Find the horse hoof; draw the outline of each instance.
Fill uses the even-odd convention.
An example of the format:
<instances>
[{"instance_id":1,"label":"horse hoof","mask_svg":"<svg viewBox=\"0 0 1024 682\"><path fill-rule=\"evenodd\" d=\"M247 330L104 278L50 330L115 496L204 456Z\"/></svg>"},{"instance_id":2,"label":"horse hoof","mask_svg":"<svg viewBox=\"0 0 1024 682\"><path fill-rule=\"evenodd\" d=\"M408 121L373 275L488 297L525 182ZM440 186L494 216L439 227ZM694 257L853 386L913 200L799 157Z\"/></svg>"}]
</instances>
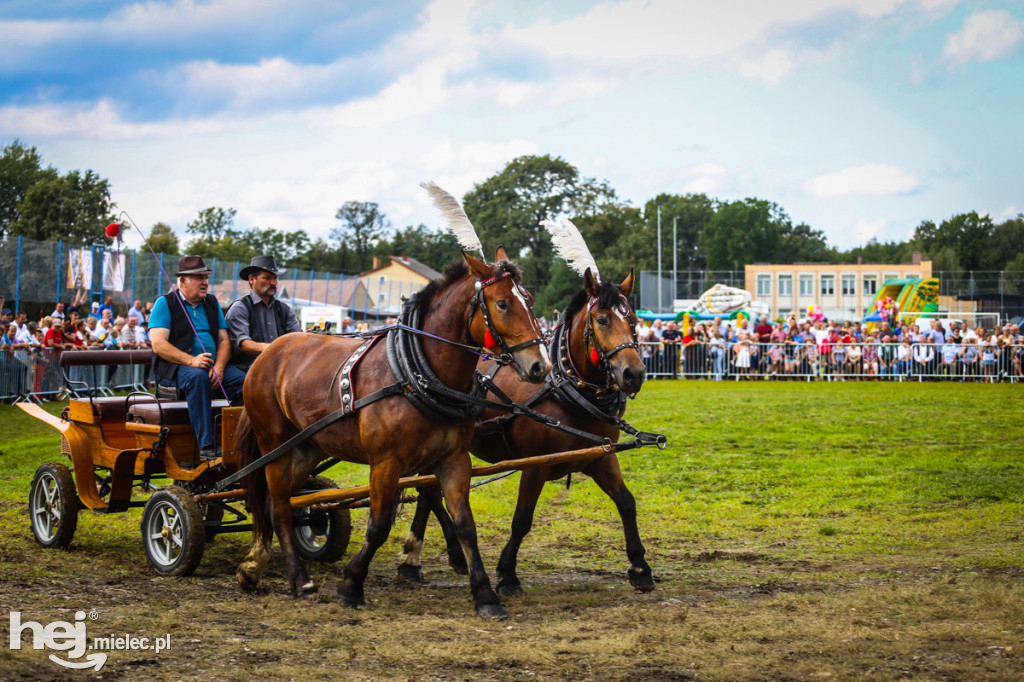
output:
<instances>
[{"instance_id":1,"label":"horse hoof","mask_svg":"<svg viewBox=\"0 0 1024 682\"><path fill-rule=\"evenodd\" d=\"M339 602L347 607L355 609L359 608L365 605L365 599L361 596L354 596L339 590L338 594Z\"/></svg>"},{"instance_id":2,"label":"horse hoof","mask_svg":"<svg viewBox=\"0 0 1024 682\"><path fill-rule=\"evenodd\" d=\"M258 580L253 578L249 575L240 569L236 569L236 576L239 586L244 592L248 592L250 593L256 591L258 584Z\"/></svg>"},{"instance_id":3,"label":"horse hoof","mask_svg":"<svg viewBox=\"0 0 1024 682\"><path fill-rule=\"evenodd\" d=\"M511 583L503 584L499 583L496 587L496 590L499 595L507 597L520 597L525 595L525 592L520 583Z\"/></svg>"},{"instance_id":4,"label":"horse hoof","mask_svg":"<svg viewBox=\"0 0 1024 682\"><path fill-rule=\"evenodd\" d=\"M477 614L482 617L495 618L505 617L507 613L503 606L499 603L491 603L489 604L482 604L477 606L476 609Z\"/></svg>"},{"instance_id":5,"label":"horse hoof","mask_svg":"<svg viewBox=\"0 0 1024 682\"><path fill-rule=\"evenodd\" d=\"M631 568L628 572L629 583L637 590L643 593L652 592L655 587L655 581L650 570L644 571L635 571Z\"/></svg>"},{"instance_id":6,"label":"horse hoof","mask_svg":"<svg viewBox=\"0 0 1024 682\"><path fill-rule=\"evenodd\" d=\"M460 575L468 575L469 571L468 566L463 555L459 555L455 556L449 555L449 564L451 569L456 573Z\"/></svg>"},{"instance_id":7,"label":"horse hoof","mask_svg":"<svg viewBox=\"0 0 1024 682\"><path fill-rule=\"evenodd\" d=\"M298 598L310 603L315 603L319 602L319 590L315 585L309 584L302 588L296 596Z\"/></svg>"},{"instance_id":8,"label":"horse hoof","mask_svg":"<svg viewBox=\"0 0 1024 682\"><path fill-rule=\"evenodd\" d=\"M409 582L418 583L425 583L421 567L403 563L398 566L398 573L399 577Z\"/></svg>"}]
</instances>

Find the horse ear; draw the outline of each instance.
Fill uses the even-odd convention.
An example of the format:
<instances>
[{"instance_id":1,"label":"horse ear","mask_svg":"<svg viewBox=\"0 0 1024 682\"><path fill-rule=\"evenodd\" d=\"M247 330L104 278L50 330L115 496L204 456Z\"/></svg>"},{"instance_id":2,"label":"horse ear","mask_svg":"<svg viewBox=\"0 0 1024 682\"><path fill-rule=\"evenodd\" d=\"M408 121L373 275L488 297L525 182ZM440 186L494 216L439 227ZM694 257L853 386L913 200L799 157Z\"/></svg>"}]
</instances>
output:
<instances>
[{"instance_id":1,"label":"horse ear","mask_svg":"<svg viewBox=\"0 0 1024 682\"><path fill-rule=\"evenodd\" d=\"M632 267L628 275L619 286L620 293L627 298L632 295L634 284L634 272Z\"/></svg>"},{"instance_id":2,"label":"horse ear","mask_svg":"<svg viewBox=\"0 0 1024 682\"><path fill-rule=\"evenodd\" d=\"M464 252L463 251L463 256L471 271L479 278L484 279L490 276L491 268L484 262Z\"/></svg>"},{"instance_id":3,"label":"horse ear","mask_svg":"<svg viewBox=\"0 0 1024 682\"><path fill-rule=\"evenodd\" d=\"M508 256L505 249L504 249L503 245L499 245L495 253L495 262L499 262L503 260L509 260Z\"/></svg>"},{"instance_id":4,"label":"horse ear","mask_svg":"<svg viewBox=\"0 0 1024 682\"><path fill-rule=\"evenodd\" d=\"M597 297L599 293L599 285L590 268L588 267L584 273L584 288L591 297Z\"/></svg>"}]
</instances>

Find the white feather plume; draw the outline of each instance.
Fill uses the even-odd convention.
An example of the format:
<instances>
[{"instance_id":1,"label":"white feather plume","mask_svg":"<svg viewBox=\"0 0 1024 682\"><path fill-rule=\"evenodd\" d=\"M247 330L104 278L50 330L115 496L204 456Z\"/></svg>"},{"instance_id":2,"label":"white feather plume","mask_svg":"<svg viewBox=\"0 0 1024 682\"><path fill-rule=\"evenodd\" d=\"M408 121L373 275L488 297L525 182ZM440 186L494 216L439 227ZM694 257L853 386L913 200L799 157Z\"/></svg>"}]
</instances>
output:
<instances>
[{"instance_id":1,"label":"white feather plume","mask_svg":"<svg viewBox=\"0 0 1024 682\"><path fill-rule=\"evenodd\" d=\"M476 251L486 260L481 242L472 224L457 199L436 184L431 181L421 183L421 187L427 190L436 208L440 211L450 230L465 250Z\"/></svg>"},{"instance_id":2,"label":"white feather plume","mask_svg":"<svg viewBox=\"0 0 1024 682\"><path fill-rule=\"evenodd\" d=\"M595 261L579 229L569 220L563 217L560 225L550 220L541 221L541 225L547 228L552 238L552 243L558 256L565 260L568 266L582 276L589 267L594 277L598 279L598 269Z\"/></svg>"}]
</instances>

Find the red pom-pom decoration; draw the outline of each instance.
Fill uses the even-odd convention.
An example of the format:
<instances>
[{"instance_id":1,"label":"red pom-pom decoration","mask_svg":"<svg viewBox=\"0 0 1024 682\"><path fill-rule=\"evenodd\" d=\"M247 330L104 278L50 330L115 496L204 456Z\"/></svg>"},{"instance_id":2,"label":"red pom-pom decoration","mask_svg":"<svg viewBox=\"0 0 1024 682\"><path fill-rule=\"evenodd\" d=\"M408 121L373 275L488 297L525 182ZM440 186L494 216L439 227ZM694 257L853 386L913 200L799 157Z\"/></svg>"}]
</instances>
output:
<instances>
[{"instance_id":1,"label":"red pom-pom decoration","mask_svg":"<svg viewBox=\"0 0 1024 682\"><path fill-rule=\"evenodd\" d=\"M488 329L485 334L484 344L487 349L491 349L496 348L497 344L491 331Z\"/></svg>"},{"instance_id":2,"label":"red pom-pom decoration","mask_svg":"<svg viewBox=\"0 0 1024 682\"><path fill-rule=\"evenodd\" d=\"M105 231L106 235L111 238L115 238L119 236L121 227L118 223L111 223L106 226Z\"/></svg>"},{"instance_id":3,"label":"red pom-pom decoration","mask_svg":"<svg viewBox=\"0 0 1024 682\"><path fill-rule=\"evenodd\" d=\"M592 348L590 355L590 359L592 364L596 366L600 364L600 358L597 350Z\"/></svg>"}]
</instances>

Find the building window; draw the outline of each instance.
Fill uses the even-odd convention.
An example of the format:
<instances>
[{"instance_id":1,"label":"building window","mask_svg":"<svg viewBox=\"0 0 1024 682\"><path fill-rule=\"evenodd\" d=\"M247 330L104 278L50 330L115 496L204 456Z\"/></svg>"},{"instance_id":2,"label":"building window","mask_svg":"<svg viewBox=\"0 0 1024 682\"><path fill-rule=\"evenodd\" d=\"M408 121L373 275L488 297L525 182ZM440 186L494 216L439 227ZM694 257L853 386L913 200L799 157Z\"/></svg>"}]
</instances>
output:
<instances>
[{"instance_id":1,"label":"building window","mask_svg":"<svg viewBox=\"0 0 1024 682\"><path fill-rule=\"evenodd\" d=\"M835 279L834 275L821 275L821 296L833 296L835 292Z\"/></svg>"},{"instance_id":2,"label":"building window","mask_svg":"<svg viewBox=\"0 0 1024 682\"><path fill-rule=\"evenodd\" d=\"M885 273L883 277L883 283L888 280L893 279L899 279L899 273Z\"/></svg>"},{"instance_id":3,"label":"building window","mask_svg":"<svg viewBox=\"0 0 1024 682\"><path fill-rule=\"evenodd\" d=\"M855 287L856 277L855 275L842 275L841 282L843 296L854 296L856 293Z\"/></svg>"},{"instance_id":4,"label":"building window","mask_svg":"<svg viewBox=\"0 0 1024 682\"><path fill-rule=\"evenodd\" d=\"M793 291L792 286L792 275L779 275L778 284L778 290L779 296L792 296Z\"/></svg>"},{"instance_id":5,"label":"building window","mask_svg":"<svg viewBox=\"0 0 1024 682\"><path fill-rule=\"evenodd\" d=\"M799 292L800 296L814 296L814 275L808 274L802 274L799 278Z\"/></svg>"},{"instance_id":6,"label":"building window","mask_svg":"<svg viewBox=\"0 0 1024 682\"><path fill-rule=\"evenodd\" d=\"M771 275L757 275L757 297L769 297L771 294Z\"/></svg>"},{"instance_id":7,"label":"building window","mask_svg":"<svg viewBox=\"0 0 1024 682\"><path fill-rule=\"evenodd\" d=\"M874 275L866 275L863 279L863 291L864 295L873 297L877 292L877 277Z\"/></svg>"}]
</instances>

